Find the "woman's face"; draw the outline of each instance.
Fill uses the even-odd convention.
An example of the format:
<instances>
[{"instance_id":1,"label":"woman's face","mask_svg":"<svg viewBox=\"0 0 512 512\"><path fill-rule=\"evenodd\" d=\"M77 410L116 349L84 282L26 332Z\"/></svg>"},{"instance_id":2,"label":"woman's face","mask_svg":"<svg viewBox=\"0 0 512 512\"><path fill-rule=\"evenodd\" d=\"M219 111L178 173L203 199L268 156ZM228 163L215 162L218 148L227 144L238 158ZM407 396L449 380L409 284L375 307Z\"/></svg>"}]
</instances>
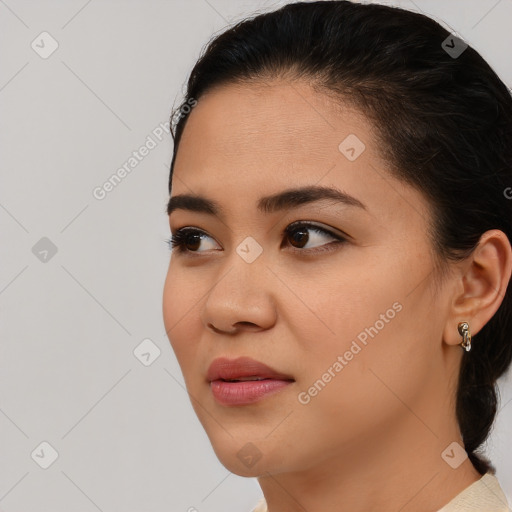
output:
<instances>
[{"instance_id":1,"label":"woman's face","mask_svg":"<svg viewBox=\"0 0 512 512\"><path fill-rule=\"evenodd\" d=\"M427 202L420 193L389 175L368 121L356 111L338 107L305 83L276 81L264 84L222 86L202 97L187 121L175 164L171 201L182 195L199 196L201 201L175 203L169 218L172 234L185 227L201 231L184 236L183 253L174 248L165 284L163 306L165 327L183 373L192 404L221 462L231 471L246 476L311 468L334 458L337 465L370 459L384 440L400 435L413 446L427 424L438 425L439 396L445 396L455 356L448 357L442 339L450 298L446 285L433 292L433 259L427 228L430 217ZM326 192L299 192L319 187L339 192L339 198L321 196ZM273 372L242 360L243 356L267 365ZM226 359L209 371L211 363L220 357ZM215 204L216 213L204 205L205 200Z\"/></svg>"}]
</instances>

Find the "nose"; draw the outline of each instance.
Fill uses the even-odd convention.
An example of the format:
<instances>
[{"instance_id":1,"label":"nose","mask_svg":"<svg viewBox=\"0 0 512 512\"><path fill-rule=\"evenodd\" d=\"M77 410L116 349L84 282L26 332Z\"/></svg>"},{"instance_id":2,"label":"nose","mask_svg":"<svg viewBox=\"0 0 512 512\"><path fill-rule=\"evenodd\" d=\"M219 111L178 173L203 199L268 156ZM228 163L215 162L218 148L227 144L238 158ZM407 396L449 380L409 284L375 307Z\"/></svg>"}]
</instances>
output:
<instances>
[{"instance_id":1,"label":"nose","mask_svg":"<svg viewBox=\"0 0 512 512\"><path fill-rule=\"evenodd\" d=\"M201 314L202 321L206 328L218 334L235 334L241 331L258 331L270 328L276 322L276 312L274 296L272 290L273 274L266 267L262 261L256 261L248 263L235 254L229 266L225 267L210 288L202 307Z\"/></svg>"}]
</instances>

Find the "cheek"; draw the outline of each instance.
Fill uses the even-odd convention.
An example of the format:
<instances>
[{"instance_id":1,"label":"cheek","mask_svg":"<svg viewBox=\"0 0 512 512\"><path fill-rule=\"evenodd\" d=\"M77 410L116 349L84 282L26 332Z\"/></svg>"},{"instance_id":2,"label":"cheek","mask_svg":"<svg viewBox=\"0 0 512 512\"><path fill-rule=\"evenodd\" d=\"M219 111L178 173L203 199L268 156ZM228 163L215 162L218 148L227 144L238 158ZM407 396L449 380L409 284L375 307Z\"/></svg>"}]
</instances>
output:
<instances>
[{"instance_id":1,"label":"cheek","mask_svg":"<svg viewBox=\"0 0 512 512\"><path fill-rule=\"evenodd\" d=\"M340 337L337 342L322 346L317 353L308 354L308 367L304 372L297 391L302 393L296 399L294 419L296 431L314 432L317 445L311 447L312 453L324 452L327 444L332 449L349 450L351 446L361 445L357 440L371 439L376 433L388 428L392 430L405 419L416 419L406 404L415 405L429 374L428 359L410 339L402 343L406 334L413 326L403 315L407 314L405 306L389 323L376 334L369 330L365 344L356 337Z\"/></svg>"},{"instance_id":2,"label":"cheek","mask_svg":"<svg viewBox=\"0 0 512 512\"><path fill-rule=\"evenodd\" d=\"M335 357L351 349L352 343L355 339L364 348L372 339L384 337L389 325L399 316L403 308L399 291L403 285L391 272L383 272L382 269L363 262L357 267L354 263L342 262L314 273L302 273L299 279L290 279L295 283L294 290L298 299L293 301L293 308L288 300L288 313L294 317L288 319L288 323L295 331L295 337L303 346L304 350L311 351L322 359ZM342 267L347 267L352 270L344 272Z\"/></svg>"},{"instance_id":3,"label":"cheek","mask_svg":"<svg viewBox=\"0 0 512 512\"><path fill-rule=\"evenodd\" d=\"M362 421L368 411L386 413L389 403L400 404L393 391L400 397L413 399L421 390L421 383L429 369L429 362L432 358L430 338L436 327L429 320L430 312L429 293L420 287L414 293L410 293L421 279L400 270L400 261L387 268L363 262L359 268L366 269L363 277L359 271L345 274L333 270L316 275L315 279L302 279L297 295L309 306L296 309L289 321L294 331L293 336L301 346L300 357L295 360L296 367L301 369L299 386L305 401L316 402L317 406L325 405L326 410L334 403L353 412ZM413 273L423 275L420 268ZM336 280L331 279L332 274L338 276Z\"/></svg>"},{"instance_id":4,"label":"cheek","mask_svg":"<svg viewBox=\"0 0 512 512\"><path fill-rule=\"evenodd\" d=\"M203 293L198 288L200 281L196 279L192 286L184 273L176 270L176 266L170 263L163 290L163 319L167 335L181 367L186 377L188 362L192 361L197 351L197 344L193 340L199 340L201 327L198 317L198 310Z\"/></svg>"}]
</instances>

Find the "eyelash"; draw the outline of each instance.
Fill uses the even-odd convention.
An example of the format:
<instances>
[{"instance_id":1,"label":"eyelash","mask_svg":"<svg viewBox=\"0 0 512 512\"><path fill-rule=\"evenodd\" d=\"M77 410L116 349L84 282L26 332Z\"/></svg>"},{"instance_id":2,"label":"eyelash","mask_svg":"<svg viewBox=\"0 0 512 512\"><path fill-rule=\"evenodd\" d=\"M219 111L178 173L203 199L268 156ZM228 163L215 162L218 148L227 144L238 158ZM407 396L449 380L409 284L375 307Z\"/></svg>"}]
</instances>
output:
<instances>
[{"instance_id":1,"label":"eyelash","mask_svg":"<svg viewBox=\"0 0 512 512\"><path fill-rule=\"evenodd\" d=\"M295 231L299 231L299 228L304 228L321 233L326 234L335 239L335 241L325 244L316 248L302 249L291 246L294 252L312 254L335 250L337 245L347 243L347 238L334 233L315 224L306 222L297 222L287 226L281 235L290 237ZM180 254L194 256L201 253L201 251L191 251L185 248L186 239L187 235L192 234L204 235L210 237L204 231L194 228L187 227L179 229L169 238L165 242L168 246L171 252L175 250Z\"/></svg>"}]
</instances>

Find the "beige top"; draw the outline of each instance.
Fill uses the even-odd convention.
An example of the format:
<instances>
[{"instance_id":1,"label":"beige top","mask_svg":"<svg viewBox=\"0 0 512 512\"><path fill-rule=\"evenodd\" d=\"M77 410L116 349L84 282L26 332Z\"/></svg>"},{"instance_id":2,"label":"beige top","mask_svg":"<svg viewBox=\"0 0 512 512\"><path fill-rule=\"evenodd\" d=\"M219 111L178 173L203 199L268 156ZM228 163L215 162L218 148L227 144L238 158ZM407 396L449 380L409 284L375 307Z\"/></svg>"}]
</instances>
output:
<instances>
[{"instance_id":1,"label":"beige top","mask_svg":"<svg viewBox=\"0 0 512 512\"><path fill-rule=\"evenodd\" d=\"M492 473L488 472L453 498L450 502L436 512L512 512L508 504L507 499L496 477ZM268 512L265 500L262 498L252 512Z\"/></svg>"}]
</instances>

